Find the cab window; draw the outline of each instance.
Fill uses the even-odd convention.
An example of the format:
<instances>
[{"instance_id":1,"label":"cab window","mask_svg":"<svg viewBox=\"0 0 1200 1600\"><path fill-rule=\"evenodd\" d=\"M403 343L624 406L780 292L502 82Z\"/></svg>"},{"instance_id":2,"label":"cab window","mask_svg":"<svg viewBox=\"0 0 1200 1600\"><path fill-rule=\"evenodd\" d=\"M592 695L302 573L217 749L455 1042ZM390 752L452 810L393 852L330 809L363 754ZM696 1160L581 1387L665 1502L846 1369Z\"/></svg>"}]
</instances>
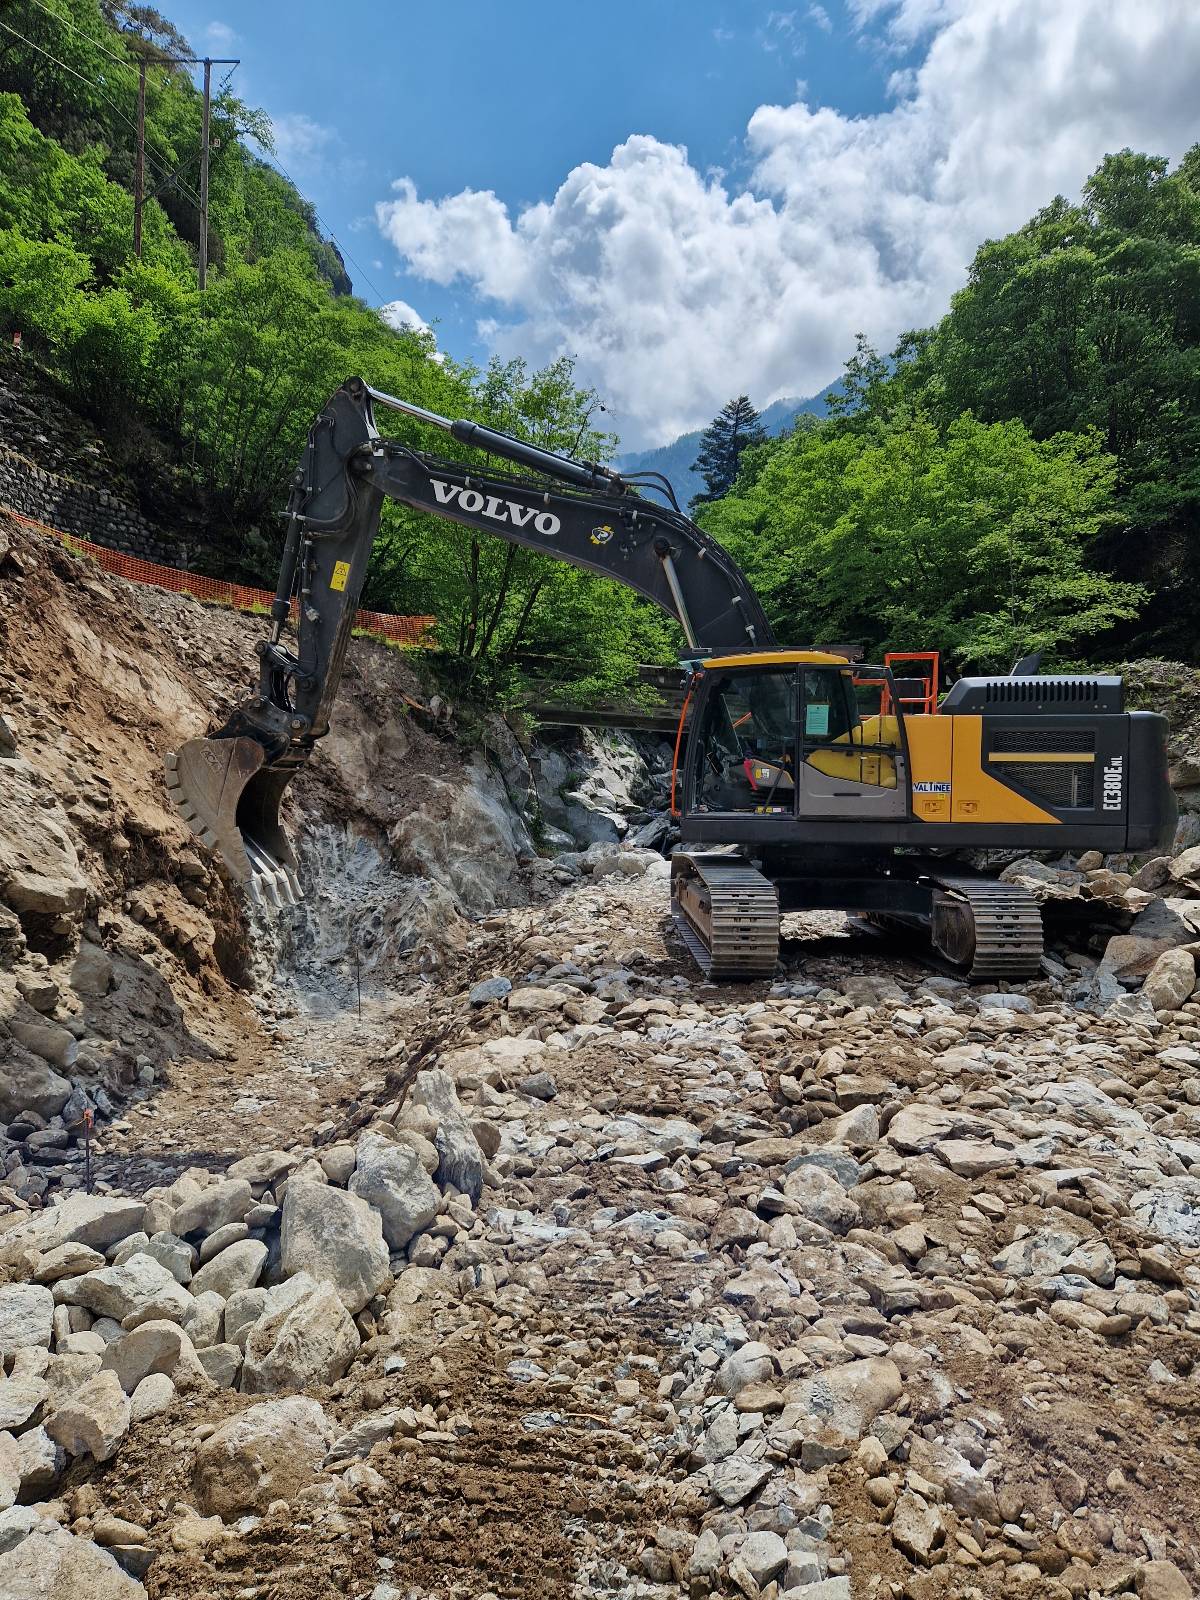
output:
<instances>
[{"instance_id":1,"label":"cab window","mask_svg":"<svg viewBox=\"0 0 1200 1600\"><path fill-rule=\"evenodd\" d=\"M722 674L710 692L699 736L696 788L698 808L708 810L790 814L793 809L797 747L797 679L793 668Z\"/></svg>"}]
</instances>

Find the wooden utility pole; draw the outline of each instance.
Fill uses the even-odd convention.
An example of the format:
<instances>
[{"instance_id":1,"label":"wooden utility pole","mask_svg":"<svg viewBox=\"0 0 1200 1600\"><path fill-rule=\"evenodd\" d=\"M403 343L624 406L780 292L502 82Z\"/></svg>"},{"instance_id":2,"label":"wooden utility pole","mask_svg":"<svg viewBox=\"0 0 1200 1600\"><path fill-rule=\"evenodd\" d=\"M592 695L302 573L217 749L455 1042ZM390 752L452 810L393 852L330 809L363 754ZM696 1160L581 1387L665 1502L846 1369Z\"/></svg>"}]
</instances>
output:
<instances>
[{"instance_id":1,"label":"wooden utility pole","mask_svg":"<svg viewBox=\"0 0 1200 1600\"><path fill-rule=\"evenodd\" d=\"M164 66L203 65L204 71L200 184L200 229L198 247L198 287L203 290L206 286L208 259L209 174L211 108L211 69L215 64L235 68L241 61L235 58L156 58L156 64ZM147 57L141 56L138 65L139 76L137 107L135 175L134 233L133 245L135 257L140 259L142 252L142 227L145 202L145 111L147 76Z\"/></svg>"},{"instance_id":2,"label":"wooden utility pole","mask_svg":"<svg viewBox=\"0 0 1200 1600\"><path fill-rule=\"evenodd\" d=\"M135 257L140 260L142 252L142 216L144 203L145 129L146 63L144 58L139 61L139 77L137 107L137 134L135 176L135 196L133 246Z\"/></svg>"},{"instance_id":3,"label":"wooden utility pole","mask_svg":"<svg viewBox=\"0 0 1200 1600\"><path fill-rule=\"evenodd\" d=\"M212 59L204 58L204 77L200 187L200 228L198 270L198 287L202 291L206 288L208 249L210 126Z\"/></svg>"}]
</instances>

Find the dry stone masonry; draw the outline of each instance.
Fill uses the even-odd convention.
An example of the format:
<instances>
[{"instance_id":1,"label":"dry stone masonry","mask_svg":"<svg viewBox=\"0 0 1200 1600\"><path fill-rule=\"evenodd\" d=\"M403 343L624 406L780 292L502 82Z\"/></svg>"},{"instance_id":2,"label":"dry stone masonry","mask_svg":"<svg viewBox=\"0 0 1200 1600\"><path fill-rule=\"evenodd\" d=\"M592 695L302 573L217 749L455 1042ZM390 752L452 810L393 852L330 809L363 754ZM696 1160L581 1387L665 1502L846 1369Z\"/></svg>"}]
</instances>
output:
<instances>
[{"instance_id":1,"label":"dry stone masonry","mask_svg":"<svg viewBox=\"0 0 1200 1600\"><path fill-rule=\"evenodd\" d=\"M144 517L139 510L118 498L108 489L96 488L34 462L19 452L0 446L0 504L48 527L155 564L186 569L190 560L187 543L166 537L160 528Z\"/></svg>"}]
</instances>

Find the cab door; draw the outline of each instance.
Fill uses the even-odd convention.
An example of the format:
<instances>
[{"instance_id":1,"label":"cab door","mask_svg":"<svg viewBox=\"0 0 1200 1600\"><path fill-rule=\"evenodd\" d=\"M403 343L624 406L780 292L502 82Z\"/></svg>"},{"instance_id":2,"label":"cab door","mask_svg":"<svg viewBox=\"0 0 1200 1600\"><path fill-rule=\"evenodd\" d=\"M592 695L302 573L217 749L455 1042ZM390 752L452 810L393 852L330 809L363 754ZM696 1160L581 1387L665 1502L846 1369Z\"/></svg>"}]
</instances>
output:
<instances>
[{"instance_id":1,"label":"cab door","mask_svg":"<svg viewBox=\"0 0 1200 1600\"><path fill-rule=\"evenodd\" d=\"M890 677L885 668L802 666L799 673L799 756L797 794L798 817L852 819L859 818L905 820L910 814L910 773L902 716L894 709L883 715L884 692Z\"/></svg>"}]
</instances>

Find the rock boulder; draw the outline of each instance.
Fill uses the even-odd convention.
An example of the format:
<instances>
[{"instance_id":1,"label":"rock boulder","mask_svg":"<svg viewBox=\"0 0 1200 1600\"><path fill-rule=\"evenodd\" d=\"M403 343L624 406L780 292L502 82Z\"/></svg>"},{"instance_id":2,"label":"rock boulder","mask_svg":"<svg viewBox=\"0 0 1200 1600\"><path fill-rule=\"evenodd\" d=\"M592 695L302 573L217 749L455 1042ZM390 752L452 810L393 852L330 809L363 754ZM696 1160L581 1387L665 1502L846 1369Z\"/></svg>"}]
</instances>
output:
<instances>
[{"instance_id":1,"label":"rock boulder","mask_svg":"<svg viewBox=\"0 0 1200 1600\"><path fill-rule=\"evenodd\" d=\"M115 1372L101 1371L61 1402L46 1423L47 1434L71 1456L89 1454L98 1462L106 1461L114 1455L130 1424L130 1403Z\"/></svg>"},{"instance_id":2,"label":"rock boulder","mask_svg":"<svg viewBox=\"0 0 1200 1600\"><path fill-rule=\"evenodd\" d=\"M82 1596L89 1600L145 1600L146 1591L139 1581L123 1571L111 1554L88 1539L74 1536L58 1528L51 1531L37 1529L0 1557L0 1600L71 1600Z\"/></svg>"},{"instance_id":3,"label":"rock boulder","mask_svg":"<svg viewBox=\"0 0 1200 1600\"><path fill-rule=\"evenodd\" d=\"M271 1291L267 1307L246 1334L241 1386L245 1393L294 1393L307 1387L332 1383L345 1372L361 1341L351 1316L332 1284L319 1283L306 1273L299 1273Z\"/></svg>"},{"instance_id":4,"label":"rock boulder","mask_svg":"<svg viewBox=\"0 0 1200 1600\"><path fill-rule=\"evenodd\" d=\"M384 1237L391 1250L401 1250L437 1216L441 1198L436 1185L425 1171L415 1150L407 1143L395 1143L385 1137L367 1132L360 1137L357 1148L357 1164L349 1184L349 1191L371 1205L381 1215Z\"/></svg>"},{"instance_id":5,"label":"rock boulder","mask_svg":"<svg viewBox=\"0 0 1200 1600\"><path fill-rule=\"evenodd\" d=\"M384 1241L381 1214L357 1194L297 1178L290 1179L283 1207L281 1239L281 1264L288 1275L303 1272L333 1285L347 1310L356 1314L380 1289L389 1277L389 1250Z\"/></svg>"},{"instance_id":6,"label":"rock boulder","mask_svg":"<svg viewBox=\"0 0 1200 1600\"><path fill-rule=\"evenodd\" d=\"M336 1431L317 1401L297 1397L263 1402L249 1406L204 1441L197 1454L192 1481L198 1507L204 1513L232 1519L249 1512L265 1512L272 1501L290 1499L314 1480Z\"/></svg>"}]
</instances>

